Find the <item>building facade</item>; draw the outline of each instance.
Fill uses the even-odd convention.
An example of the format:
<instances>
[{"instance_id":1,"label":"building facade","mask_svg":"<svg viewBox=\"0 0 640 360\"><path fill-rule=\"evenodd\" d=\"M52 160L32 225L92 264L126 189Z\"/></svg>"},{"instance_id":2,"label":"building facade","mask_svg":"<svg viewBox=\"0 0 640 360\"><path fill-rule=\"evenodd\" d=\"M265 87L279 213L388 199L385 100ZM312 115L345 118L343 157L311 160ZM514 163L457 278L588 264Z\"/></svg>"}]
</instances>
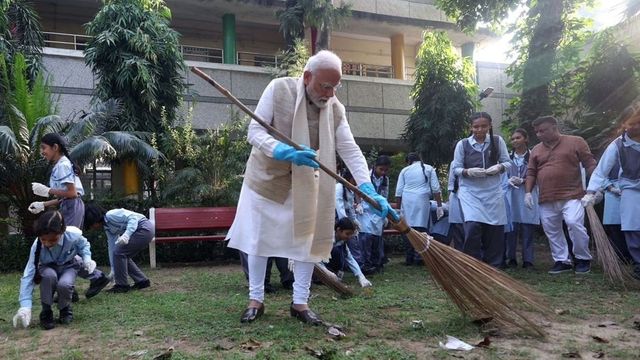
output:
<instances>
[{"instance_id":1,"label":"building facade","mask_svg":"<svg viewBox=\"0 0 640 360\"><path fill-rule=\"evenodd\" d=\"M458 31L453 23L435 7L434 0L347 0L352 6L352 15L342 27L332 33L330 48L343 59L343 86L336 94L346 107L349 122L358 143L364 148L374 146L388 153L406 149L400 137L413 104L410 96L416 54L420 45L423 31L436 30L446 31L459 52L467 56L472 55L475 44L492 39L490 34L468 35ZM254 107L271 77L266 67L275 65L285 45L275 13L284 7L284 1L272 0L166 0L172 12L172 27L181 34L181 49L188 66L198 66L219 82L250 107ZM60 96L60 112L63 117L89 107L95 81L90 69L85 66L82 51L87 40L83 26L94 18L102 3L94 0L49 0L36 2L35 7L40 15L46 41L44 64L52 80L53 91ZM192 109L192 121L195 128L213 128L229 120L231 108L229 101L197 76L187 71L184 76L191 89L186 96L186 106ZM503 66L489 63L478 63L478 80L481 88L490 86L496 89L490 98L483 101L484 108L499 120L510 95L504 91L507 81L504 77Z\"/></svg>"}]
</instances>

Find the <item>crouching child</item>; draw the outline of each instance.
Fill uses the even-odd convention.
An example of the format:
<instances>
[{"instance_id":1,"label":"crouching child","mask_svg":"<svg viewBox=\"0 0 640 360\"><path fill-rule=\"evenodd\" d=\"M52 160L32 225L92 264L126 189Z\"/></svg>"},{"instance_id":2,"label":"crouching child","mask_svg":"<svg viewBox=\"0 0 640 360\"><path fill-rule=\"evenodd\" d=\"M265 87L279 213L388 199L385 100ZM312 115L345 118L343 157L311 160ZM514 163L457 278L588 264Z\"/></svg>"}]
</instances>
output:
<instances>
[{"instance_id":1,"label":"crouching child","mask_svg":"<svg viewBox=\"0 0 640 360\"><path fill-rule=\"evenodd\" d=\"M107 236L109 257L115 284L112 288L106 291L112 293L124 293L130 290L140 290L150 286L150 281L134 262L132 258L148 246L154 236L154 225L143 215L123 208L107 211L94 204L87 204L85 212L84 225L86 229L104 229ZM134 282L133 286L128 285L130 276Z\"/></svg>"}]
</instances>

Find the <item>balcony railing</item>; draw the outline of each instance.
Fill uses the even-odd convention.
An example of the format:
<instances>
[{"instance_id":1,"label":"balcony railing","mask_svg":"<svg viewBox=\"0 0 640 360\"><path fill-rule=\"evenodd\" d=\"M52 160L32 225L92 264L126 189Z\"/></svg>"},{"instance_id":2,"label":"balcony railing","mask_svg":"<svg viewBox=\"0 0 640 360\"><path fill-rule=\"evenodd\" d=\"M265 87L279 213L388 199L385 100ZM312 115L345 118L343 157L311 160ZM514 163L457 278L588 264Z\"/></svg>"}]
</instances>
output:
<instances>
[{"instance_id":1,"label":"balcony railing","mask_svg":"<svg viewBox=\"0 0 640 360\"><path fill-rule=\"evenodd\" d=\"M86 35L52 32L43 32L46 47L67 49L74 50L84 50L88 41L91 37ZM356 63L343 63L343 73L346 75L351 75L367 77L388 78L394 78L393 69L391 66ZM222 49L198 46L184 45L180 45L180 50L185 60L206 62L213 63L223 63L224 53ZM242 51L237 51L236 56L237 64L241 65L259 67L273 67L278 66L281 62L281 57L277 55ZM408 69L407 78L411 78L415 69ZM408 70L412 70L410 74Z\"/></svg>"},{"instance_id":2,"label":"balcony railing","mask_svg":"<svg viewBox=\"0 0 640 360\"><path fill-rule=\"evenodd\" d=\"M391 66L377 65L366 64L356 63L343 63L343 74L347 75L364 76L368 77L389 78L393 78L393 69Z\"/></svg>"}]
</instances>

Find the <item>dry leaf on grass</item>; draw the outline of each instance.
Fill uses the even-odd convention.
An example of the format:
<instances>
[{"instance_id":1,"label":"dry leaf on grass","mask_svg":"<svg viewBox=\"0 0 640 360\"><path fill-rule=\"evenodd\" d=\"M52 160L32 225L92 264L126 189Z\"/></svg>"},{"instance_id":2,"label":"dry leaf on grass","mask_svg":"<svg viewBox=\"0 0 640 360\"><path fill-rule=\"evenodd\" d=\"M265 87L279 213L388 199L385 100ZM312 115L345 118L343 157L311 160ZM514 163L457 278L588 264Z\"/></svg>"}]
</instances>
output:
<instances>
[{"instance_id":1,"label":"dry leaf on grass","mask_svg":"<svg viewBox=\"0 0 640 360\"><path fill-rule=\"evenodd\" d=\"M341 339L345 337L346 335L336 327L334 326L332 326L327 329L327 333L332 336L333 339Z\"/></svg>"},{"instance_id":2,"label":"dry leaf on grass","mask_svg":"<svg viewBox=\"0 0 640 360\"><path fill-rule=\"evenodd\" d=\"M148 350L141 350L137 351L127 354L128 357L132 357L136 358L137 357L141 357L148 353Z\"/></svg>"},{"instance_id":3,"label":"dry leaf on grass","mask_svg":"<svg viewBox=\"0 0 640 360\"><path fill-rule=\"evenodd\" d=\"M167 350L156 356L151 359L154 360L167 360L171 358L173 353L174 349L173 347L169 347Z\"/></svg>"},{"instance_id":4,"label":"dry leaf on grass","mask_svg":"<svg viewBox=\"0 0 640 360\"><path fill-rule=\"evenodd\" d=\"M577 352L569 352L567 353L563 353L561 356L564 358L576 358L580 359L582 358L580 354Z\"/></svg>"},{"instance_id":5,"label":"dry leaf on grass","mask_svg":"<svg viewBox=\"0 0 640 360\"><path fill-rule=\"evenodd\" d=\"M569 312L567 311L569 310L564 309L556 309L555 312L555 314L559 315L563 315Z\"/></svg>"},{"instance_id":6,"label":"dry leaf on grass","mask_svg":"<svg viewBox=\"0 0 640 360\"><path fill-rule=\"evenodd\" d=\"M241 343L241 348L246 349L244 350L253 351L259 349L262 345L262 343L252 339L250 339L242 344Z\"/></svg>"},{"instance_id":7,"label":"dry leaf on grass","mask_svg":"<svg viewBox=\"0 0 640 360\"><path fill-rule=\"evenodd\" d=\"M619 325L615 322L611 321L603 321L596 326L599 327L605 327L616 326Z\"/></svg>"},{"instance_id":8,"label":"dry leaf on grass","mask_svg":"<svg viewBox=\"0 0 640 360\"><path fill-rule=\"evenodd\" d=\"M603 358L605 357L605 353L603 351L600 351L596 352L593 356L593 357L598 359Z\"/></svg>"},{"instance_id":9,"label":"dry leaf on grass","mask_svg":"<svg viewBox=\"0 0 640 360\"><path fill-rule=\"evenodd\" d=\"M601 343L609 343L609 340L603 338L598 336L591 336L596 342Z\"/></svg>"},{"instance_id":10,"label":"dry leaf on grass","mask_svg":"<svg viewBox=\"0 0 640 360\"><path fill-rule=\"evenodd\" d=\"M490 338L487 336L481 341L477 344L474 346L479 347L487 348L490 346L491 342Z\"/></svg>"},{"instance_id":11,"label":"dry leaf on grass","mask_svg":"<svg viewBox=\"0 0 640 360\"><path fill-rule=\"evenodd\" d=\"M143 335L143 331L139 330L138 331L134 331L133 335L134 334L136 336L141 336Z\"/></svg>"}]
</instances>

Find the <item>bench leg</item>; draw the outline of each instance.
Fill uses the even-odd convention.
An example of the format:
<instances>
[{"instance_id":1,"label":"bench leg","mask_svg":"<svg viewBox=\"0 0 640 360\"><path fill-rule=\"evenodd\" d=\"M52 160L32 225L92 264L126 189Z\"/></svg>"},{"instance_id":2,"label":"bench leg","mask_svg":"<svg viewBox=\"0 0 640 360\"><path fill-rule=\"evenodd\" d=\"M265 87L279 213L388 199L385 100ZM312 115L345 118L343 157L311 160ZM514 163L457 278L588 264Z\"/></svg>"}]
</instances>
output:
<instances>
[{"instance_id":1,"label":"bench leg","mask_svg":"<svg viewBox=\"0 0 640 360\"><path fill-rule=\"evenodd\" d=\"M154 238L149 245L150 265L151 268L156 268L156 249L155 238Z\"/></svg>"}]
</instances>

